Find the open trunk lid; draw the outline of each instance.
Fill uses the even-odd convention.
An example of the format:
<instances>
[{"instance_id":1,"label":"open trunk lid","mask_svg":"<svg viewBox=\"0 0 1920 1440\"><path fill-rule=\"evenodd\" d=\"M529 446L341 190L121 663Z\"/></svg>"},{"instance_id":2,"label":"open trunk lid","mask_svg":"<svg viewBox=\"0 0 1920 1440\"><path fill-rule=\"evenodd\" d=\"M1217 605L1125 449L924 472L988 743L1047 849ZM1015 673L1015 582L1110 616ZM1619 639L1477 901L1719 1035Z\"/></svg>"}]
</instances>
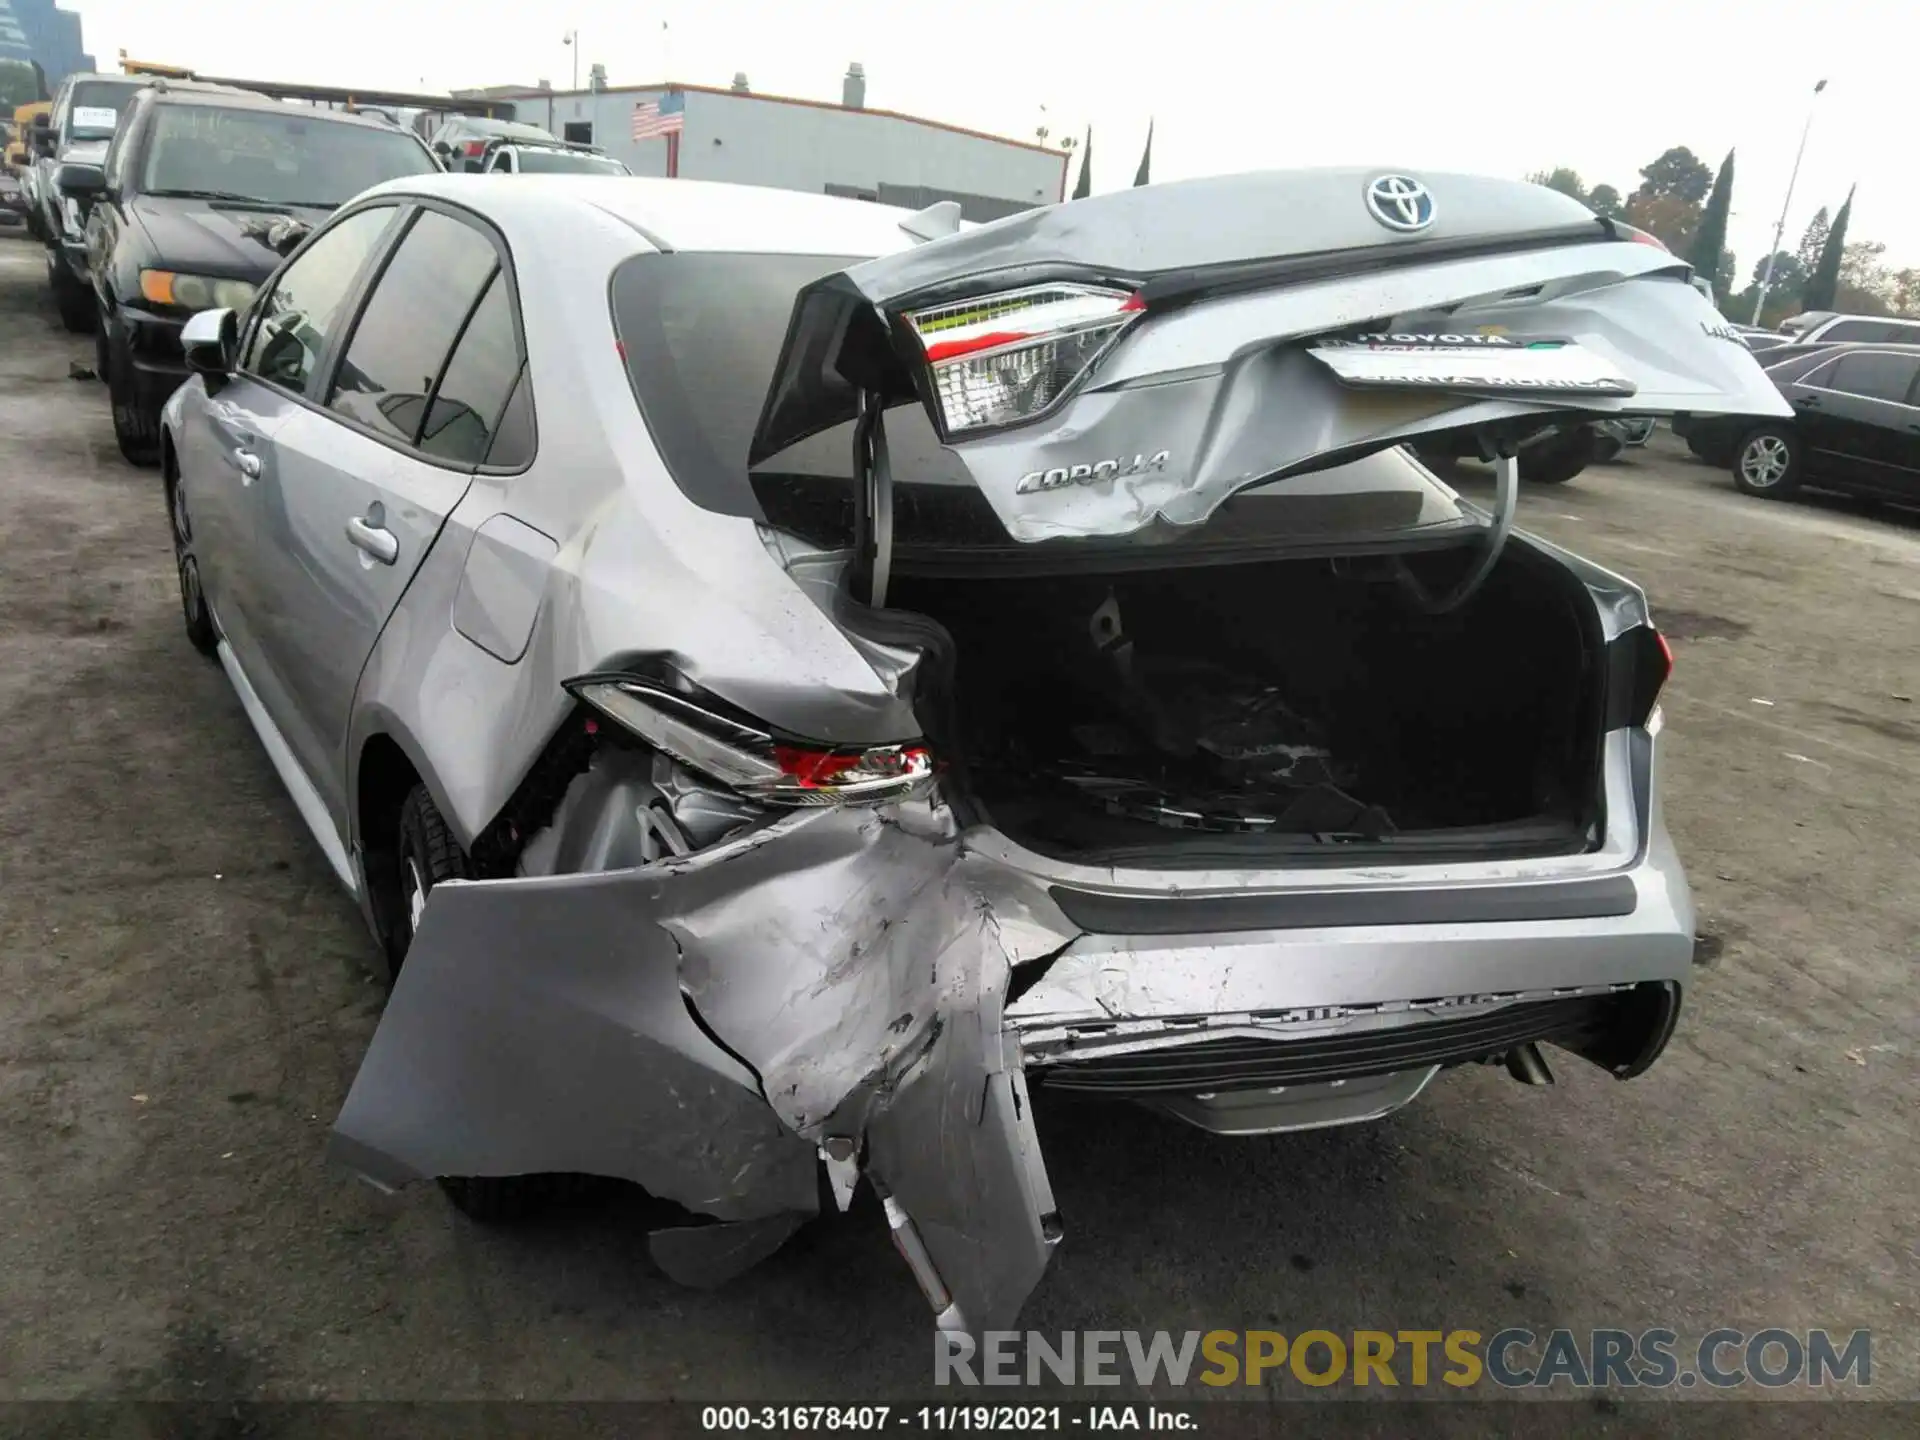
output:
<instances>
[{"instance_id":1,"label":"open trunk lid","mask_svg":"<svg viewBox=\"0 0 1920 1440\"><path fill-rule=\"evenodd\" d=\"M1483 427L1491 445L1509 444L1547 424L1603 414L1789 413L1734 330L1689 283L1688 266L1564 196L1524 182L1359 168L1234 176L1146 187L1023 213L830 274L800 292L752 444L753 463L861 414L860 467L878 482L857 498L863 531L887 544L885 408L912 399L924 405L937 433L1016 541L1126 536L1160 524L1198 526L1238 490L1449 430Z\"/></svg>"}]
</instances>

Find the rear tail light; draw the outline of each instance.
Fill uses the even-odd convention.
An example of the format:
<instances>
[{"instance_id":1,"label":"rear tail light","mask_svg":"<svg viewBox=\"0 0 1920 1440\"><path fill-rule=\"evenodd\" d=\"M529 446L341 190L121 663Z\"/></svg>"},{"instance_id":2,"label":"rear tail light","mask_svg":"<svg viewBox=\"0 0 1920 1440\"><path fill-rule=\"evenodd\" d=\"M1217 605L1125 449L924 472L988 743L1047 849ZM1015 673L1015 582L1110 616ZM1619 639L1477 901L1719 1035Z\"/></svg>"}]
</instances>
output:
<instances>
[{"instance_id":1,"label":"rear tail light","mask_svg":"<svg viewBox=\"0 0 1920 1440\"><path fill-rule=\"evenodd\" d=\"M1035 419L1057 404L1121 332L1145 311L1140 296L1124 291L1063 283L1036 286L909 313L904 319L922 347L933 381L945 432L950 435L990 429Z\"/></svg>"},{"instance_id":2,"label":"rear tail light","mask_svg":"<svg viewBox=\"0 0 1920 1440\"><path fill-rule=\"evenodd\" d=\"M629 675L594 675L566 682L569 692L645 743L752 800L784 806L820 806L882 802L906 798L923 788L933 776L931 751L918 742L869 747L834 747L781 735L672 691L657 681Z\"/></svg>"},{"instance_id":3,"label":"rear tail light","mask_svg":"<svg viewBox=\"0 0 1920 1440\"><path fill-rule=\"evenodd\" d=\"M1607 708L1609 729L1648 724L1673 667L1673 656L1668 640L1651 625L1641 625L1620 634L1608 645L1608 687Z\"/></svg>"}]
</instances>

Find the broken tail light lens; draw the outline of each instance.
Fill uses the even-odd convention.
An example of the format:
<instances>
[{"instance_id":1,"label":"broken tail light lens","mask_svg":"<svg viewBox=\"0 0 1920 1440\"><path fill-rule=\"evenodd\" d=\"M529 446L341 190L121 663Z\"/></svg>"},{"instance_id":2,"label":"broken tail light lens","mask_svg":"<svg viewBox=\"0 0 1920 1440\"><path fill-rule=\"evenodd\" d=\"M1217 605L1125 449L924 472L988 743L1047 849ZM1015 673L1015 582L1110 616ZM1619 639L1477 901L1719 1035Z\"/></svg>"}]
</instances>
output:
<instances>
[{"instance_id":1,"label":"broken tail light lens","mask_svg":"<svg viewBox=\"0 0 1920 1440\"><path fill-rule=\"evenodd\" d=\"M930 782L934 767L930 750L919 742L867 747L833 747L782 736L726 714L643 677L615 675L579 677L565 686L576 697L652 747L750 799L780 806L822 806L884 802L910 797Z\"/></svg>"},{"instance_id":2,"label":"broken tail light lens","mask_svg":"<svg viewBox=\"0 0 1920 1440\"><path fill-rule=\"evenodd\" d=\"M996 428L1037 418L1061 400L1113 340L1145 311L1139 294L1098 287L1062 283L1041 285L907 313L905 321L920 344L928 364L944 430L949 436Z\"/></svg>"},{"instance_id":3,"label":"broken tail light lens","mask_svg":"<svg viewBox=\"0 0 1920 1440\"><path fill-rule=\"evenodd\" d=\"M1661 694L1673 668L1673 655L1667 638L1651 625L1639 625L1618 635L1608 646L1608 729L1649 724Z\"/></svg>"}]
</instances>

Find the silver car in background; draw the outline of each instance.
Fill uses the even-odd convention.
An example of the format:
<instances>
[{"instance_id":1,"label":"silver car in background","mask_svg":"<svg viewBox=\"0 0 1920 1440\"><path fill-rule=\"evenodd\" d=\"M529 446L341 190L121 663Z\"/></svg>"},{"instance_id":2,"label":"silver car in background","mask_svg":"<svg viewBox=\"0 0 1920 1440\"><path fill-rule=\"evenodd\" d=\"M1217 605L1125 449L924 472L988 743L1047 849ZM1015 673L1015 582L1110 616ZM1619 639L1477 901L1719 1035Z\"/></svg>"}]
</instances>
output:
<instances>
[{"instance_id":1,"label":"silver car in background","mask_svg":"<svg viewBox=\"0 0 1920 1440\"><path fill-rule=\"evenodd\" d=\"M1779 395L1666 255L1540 187L1460 176L1329 169L1148 186L963 229L952 206L919 212L762 189L631 178L418 176L366 192L310 237L243 316L208 311L189 323L190 378L166 407L164 471L189 637L221 662L297 806L378 940L394 989L333 1133L335 1158L385 1188L432 1177L476 1217L517 1214L567 1174L624 1177L693 1215L652 1242L669 1274L711 1282L772 1251L830 1195L870 1183L940 1327L998 1327L1016 1315L1062 1237L1028 1091L1138 1102L1227 1136L1373 1119L1411 1101L1447 1066L1488 1061L1539 1084L1548 1042L1629 1078L1664 1049L1691 971L1694 909L1660 811L1656 739L1669 654L1633 584L1513 529L1514 464L1503 458L1492 508L1464 500L1402 447L1460 428L1505 458L1542 426L1621 413L1782 413Z\"/></svg>"}]
</instances>

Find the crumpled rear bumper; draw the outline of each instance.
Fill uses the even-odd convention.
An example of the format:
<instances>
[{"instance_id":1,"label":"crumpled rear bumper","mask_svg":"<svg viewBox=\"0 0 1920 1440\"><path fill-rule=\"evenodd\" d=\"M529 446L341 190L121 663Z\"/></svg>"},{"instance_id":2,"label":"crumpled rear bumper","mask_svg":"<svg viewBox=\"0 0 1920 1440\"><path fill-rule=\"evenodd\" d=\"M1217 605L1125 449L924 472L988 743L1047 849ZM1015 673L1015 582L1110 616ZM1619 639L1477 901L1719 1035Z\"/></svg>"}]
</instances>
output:
<instances>
[{"instance_id":1,"label":"crumpled rear bumper","mask_svg":"<svg viewBox=\"0 0 1920 1440\"><path fill-rule=\"evenodd\" d=\"M1583 1051L1623 1076L1645 1067L1665 1043L1692 953L1692 913L1681 868L1659 824L1592 893L1542 889L1514 911L1515 885L1485 887L1477 909L1432 890L1448 918L1420 920L1417 904L1377 890L1356 909L1193 913L1232 930L1174 934L1163 911L1147 933L1091 934L1084 898L955 827L945 807L922 801L883 808L803 811L689 857L615 872L439 885L433 892L375 1038L335 1126L334 1157L384 1187L427 1176L582 1172L626 1178L719 1223L660 1236L655 1258L679 1278L718 1280L756 1258L816 1209L820 1159L855 1164L911 1223L901 1249L922 1248L936 1276L919 1275L945 1324L1005 1328L1041 1277L1061 1233L1033 1123L1029 1078L1145 1101L1227 1134L1363 1119L1410 1100L1440 1066L1515 1040L1537 1012L1564 1029L1578 1003Z\"/></svg>"}]
</instances>

